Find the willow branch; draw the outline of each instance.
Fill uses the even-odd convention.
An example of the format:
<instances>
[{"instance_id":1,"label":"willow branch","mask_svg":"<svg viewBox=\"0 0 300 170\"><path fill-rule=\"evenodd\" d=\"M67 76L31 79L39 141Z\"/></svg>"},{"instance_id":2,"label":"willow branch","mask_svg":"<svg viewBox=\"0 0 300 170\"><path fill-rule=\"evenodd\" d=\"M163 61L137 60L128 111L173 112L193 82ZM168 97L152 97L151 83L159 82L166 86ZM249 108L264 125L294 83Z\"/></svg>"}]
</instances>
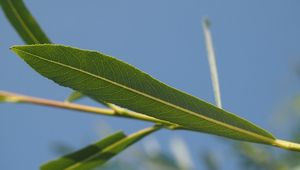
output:
<instances>
[{"instance_id":1,"label":"willow branch","mask_svg":"<svg viewBox=\"0 0 300 170\"><path fill-rule=\"evenodd\" d=\"M110 116L115 116L134 119L151 122L164 125L166 128L173 129L180 129L180 126L167 121L162 120L139 113L122 108L114 105L109 105L112 107L110 108L101 108L84 105L67 102L64 102L35 97L18 94L9 92L0 91L0 101L12 103L27 103L31 104L47 106L59 108L84 112L96 114L98 114Z\"/></svg>"}]
</instances>

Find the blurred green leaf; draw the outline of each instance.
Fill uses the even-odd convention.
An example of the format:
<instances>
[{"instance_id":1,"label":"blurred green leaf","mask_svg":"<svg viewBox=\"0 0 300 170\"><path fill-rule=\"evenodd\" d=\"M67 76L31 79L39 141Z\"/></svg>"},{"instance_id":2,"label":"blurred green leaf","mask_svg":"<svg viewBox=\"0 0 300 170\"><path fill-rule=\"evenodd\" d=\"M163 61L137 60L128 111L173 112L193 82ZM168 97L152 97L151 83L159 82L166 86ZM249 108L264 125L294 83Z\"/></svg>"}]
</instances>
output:
<instances>
[{"instance_id":1,"label":"blurred green leaf","mask_svg":"<svg viewBox=\"0 0 300 170\"><path fill-rule=\"evenodd\" d=\"M56 155L64 155L72 152L75 151L75 148L68 144L63 142L59 142L58 141L51 143L50 150L51 148L51 152L52 152Z\"/></svg>"},{"instance_id":2,"label":"blurred green leaf","mask_svg":"<svg viewBox=\"0 0 300 170\"><path fill-rule=\"evenodd\" d=\"M144 163L146 167L151 170L153 169L166 170L181 170L176 163L177 162L168 155L166 155L161 153L155 157L145 157L144 159Z\"/></svg>"},{"instance_id":3,"label":"blurred green leaf","mask_svg":"<svg viewBox=\"0 0 300 170\"><path fill-rule=\"evenodd\" d=\"M219 170L220 168L219 169L219 164L218 159L215 153L211 151L207 151L203 153L202 158L201 158L204 164L207 169L208 170Z\"/></svg>"},{"instance_id":4,"label":"blurred green leaf","mask_svg":"<svg viewBox=\"0 0 300 170\"><path fill-rule=\"evenodd\" d=\"M190 130L205 132L240 140L269 144L274 142L274 138L271 134L249 122L241 118L204 101L173 88L166 85L130 65L108 56L94 51L83 50L61 45L52 45L47 45L13 46L12 50L24 59L31 67L44 76L63 86L71 87L75 90L82 92L86 95L100 102L104 101L109 103L113 103L123 107L160 119L181 125Z\"/></svg>"},{"instance_id":5,"label":"blurred green leaf","mask_svg":"<svg viewBox=\"0 0 300 170\"><path fill-rule=\"evenodd\" d=\"M43 31L34 18L26 7L22 0L0 0L0 3L3 10L6 16L15 29L22 38L25 43L29 44L36 44L51 43L44 32Z\"/></svg>"},{"instance_id":6,"label":"blurred green leaf","mask_svg":"<svg viewBox=\"0 0 300 170\"><path fill-rule=\"evenodd\" d=\"M123 132L119 132L109 136L94 144L88 146L80 150L62 157L56 160L47 163L41 166L41 170L56 170L60 169L71 170L85 170L92 169L101 165L107 162L111 158L119 153L128 147L132 144L135 143L147 135L159 129L159 126L155 126L137 132L128 136L126 136Z\"/></svg>"},{"instance_id":7,"label":"blurred green leaf","mask_svg":"<svg viewBox=\"0 0 300 170\"><path fill-rule=\"evenodd\" d=\"M237 143L235 146L239 154L239 159L246 169L258 169L256 170L262 169L260 170L266 169L270 169L273 163L271 160L272 159L272 155L263 148L258 148L253 146L253 145L246 143Z\"/></svg>"},{"instance_id":8,"label":"blurred green leaf","mask_svg":"<svg viewBox=\"0 0 300 170\"><path fill-rule=\"evenodd\" d=\"M75 91L71 93L66 100L66 102L73 102L82 98L83 97L85 96L80 92L76 91Z\"/></svg>"},{"instance_id":9,"label":"blurred green leaf","mask_svg":"<svg viewBox=\"0 0 300 170\"><path fill-rule=\"evenodd\" d=\"M239 159L238 160L240 164L243 169L248 170L288 170L289 168L288 162L283 162L284 159L282 154L279 155L265 147L261 146L256 147L252 144L246 143L236 143L234 146L233 144L235 152ZM294 152L288 152L290 154ZM297 154L296 151L295 154Z\"/></svg>"}]
</instances>

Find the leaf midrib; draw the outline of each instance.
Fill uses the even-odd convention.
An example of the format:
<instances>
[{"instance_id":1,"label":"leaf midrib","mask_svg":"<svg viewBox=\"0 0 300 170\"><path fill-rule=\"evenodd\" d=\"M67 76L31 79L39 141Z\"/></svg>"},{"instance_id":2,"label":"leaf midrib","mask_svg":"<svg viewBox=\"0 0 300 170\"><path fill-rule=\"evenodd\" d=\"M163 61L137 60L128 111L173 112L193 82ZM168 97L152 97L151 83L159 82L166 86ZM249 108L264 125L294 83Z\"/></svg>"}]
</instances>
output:
<instances>
[{"instance_id":1,"label":"leaf midrib","mask_svg":"<svg viewBox=\"0 0 300 170\"><path fill-rule=\"evenodd\" d=\"M14 3L13 5L12 1L9 0L7 1L9 6L11 7L12 11L15 15L17 19L20 22L24 29L35 43L39 43L39 41L37 39L27 26L18 12L14 6Z\"/></svg>"},{"instance_id":2,"label":"leaf midrib","mask_svg":"<svg viewBox=\"0 0 300 170\"><path fill-rule=\"evenodd\" d=\"M37 58L41 60L65 67L91 76L102 80L112 84L119 87L123 88L127 90L138 94L150 99L167 105L184 112L188 113L205 120L210 122L227 128L236 131L253 137L259 139L263 141L271 144L275 142L273 138L264 136L238 127L233 126L217 120L211 119L213 118L206 117L202 115L192 111L178 106L160 99L142 92L136 90L108 79L88 72L65 64L54 61L40 57L40 56L12 47L12 49L14 49L22 52Z\"/></svg>"}]
</instances>

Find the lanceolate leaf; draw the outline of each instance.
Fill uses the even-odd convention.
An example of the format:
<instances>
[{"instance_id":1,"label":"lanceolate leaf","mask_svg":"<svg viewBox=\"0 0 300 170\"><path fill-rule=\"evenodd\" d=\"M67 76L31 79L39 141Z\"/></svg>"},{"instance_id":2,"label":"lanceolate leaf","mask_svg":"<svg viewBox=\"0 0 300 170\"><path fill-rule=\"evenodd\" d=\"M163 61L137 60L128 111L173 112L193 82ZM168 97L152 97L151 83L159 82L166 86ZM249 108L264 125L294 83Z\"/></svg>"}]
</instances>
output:
<instances>
[{"instance_id":1,"label":"lanceolate leaf","mask_svg":"<svg viewBox=\"0 0 300 170\"><path fill-rule=\"evenodd\" d=\"M41 28L30 13L23 2L23 0L0 0L0 3L3 10L6 16L15 29L22 38L26 44L34 44L51 43L50 41L42 30Z\"/></svg>"},{"instance_id":2,"label":"lanceolate leaf","mask_svg":"<svg viewBox=\"0 0 300 170\"><path fill-rule=\"evenodd\" d=\"M41 169L44 170L65 169L83 161L84 160L93 156L100 153L103 149L120 140L126 137L126 135L122 132L117 132L95 143L81 149L77 151L66 155L62 157L52 161L50 161L41 166Z\"/></svg>"},{"instance_id":3,"label":"lanceolate leaf","mask_svg":"<svg viewBox=\"0 0 300 170\"><path fill-rule=\"evenodd\" d=\"M103 164L108 161L108 160L122 151L132 144L138 141L149 134L159 129L159 126L153 126L155 127L148 128L137 132L128 136L126 136L123 132L119 132L111 135L94 144L88 146L80 150L70 154L64 156L56 160L51 161L41 166L41 170L56 170L60 169L69 170L85 170L94 168Z\"/></svg>"},{"instance_id":4,"label":"lanceolate leaf","mask_svg":"<svg viewBox=\"0 0 300 170\"><path fill-rule=\"evenodd\" d=\"M268 144L273 144L275 139L271 134L249 122L224 110L218 108L204 101L173 88L166 85L130 65L108 56L95 51L91 51L58 45L31 45L29 46L15 46L11 49L20 56L33 68L39 73L61 85L72 88L98 101L103 101L115 104L125 108L180 125L188 129L217 135L235 139Z\"/></svg>"}]
</instances>

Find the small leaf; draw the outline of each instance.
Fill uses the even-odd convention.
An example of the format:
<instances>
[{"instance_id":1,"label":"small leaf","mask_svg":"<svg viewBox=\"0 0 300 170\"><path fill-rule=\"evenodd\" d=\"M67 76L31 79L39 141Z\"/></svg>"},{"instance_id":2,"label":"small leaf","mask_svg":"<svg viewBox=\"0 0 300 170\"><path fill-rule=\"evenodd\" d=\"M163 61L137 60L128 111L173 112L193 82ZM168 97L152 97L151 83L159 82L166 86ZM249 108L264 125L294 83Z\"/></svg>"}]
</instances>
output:
<instances>
[{"instance_id":1,"label":"small leaf","mask_svg":"<svg viewBox=\"0 0 300 170\"><path fill-rule=\"evenodd\" d=\"M137 132L128 136L126 136L123 132L119 132L111 135L105 138L94 144L88 146L80 150L62 157L56 160L51 161L41 166L41 170L58 170L62 169L67 170L83 170L92 169L101 165L107 162L111 158L119 153L124 150L132 144L135 143L144 137L160 128L159 126L155 126Z\"/></svg>"},{"instance_id":2,"label":"small leaf","mask_svg":"<svg viewBox=\"0 0 300 170\"><path fill-rule=\"evenodd\" d=\"M68 102L73 102L78 100L84 97L85 96L81 93L77 91L73 91L68 97L65 101Z\"/></svg>"},{"instance_id":3,"label":"small leaf","mask_svg":"<svg viewBox=\"0 0 300 170\"><path fill-rule=\"evenodd\" d=\"M33 68L39 73L61 85L73 88L98 101L102 102L113 103L119 106L153 117L180 125L190 130L204 132L235 139L260 143L273 144L275 139L271 134L244 119L230 113L204 101L173 88L166 85L153 78L130 65L108 56L94 51L83 50L75 48L52 44L46 45L15 46L11 49L20 56Z\"/></svg>"},{"instance_id":4,"label":"small leaf","mask_svg":"<svg viewBox=\"0 0 300 170\"><path fill-rule=\"evenodd\" d=\"M23 0L0 0L0 3L3 10L6 16L18 33L27 44L34 44L51 43L34 18L30 13L23 2Z\"/></svg>"}]
</instances>

